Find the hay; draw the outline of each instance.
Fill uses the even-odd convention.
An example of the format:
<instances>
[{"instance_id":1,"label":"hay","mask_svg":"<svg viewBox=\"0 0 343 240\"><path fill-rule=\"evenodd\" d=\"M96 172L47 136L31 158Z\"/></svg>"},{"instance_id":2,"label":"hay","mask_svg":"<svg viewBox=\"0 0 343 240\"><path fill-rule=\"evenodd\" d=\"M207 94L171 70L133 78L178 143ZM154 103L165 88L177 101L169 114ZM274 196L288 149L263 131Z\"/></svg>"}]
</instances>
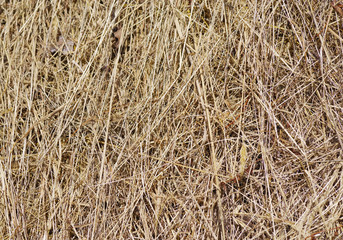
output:
<instances>
[{"instance_id":1,"label":"hay","mask_svg":"<svg viewBox=\"0 0 343 240\"><path fill-rule=\"evenodd\" d=\"M338 2L319 1L228 1L220 0L186 1L176 0L154 1L5 1L0 8L0 95L0 195L0 235L5 239L299 239L312 238L339 239L342 231L342 165L343 131L342 25Z\"/></svg>"}]
</instances>

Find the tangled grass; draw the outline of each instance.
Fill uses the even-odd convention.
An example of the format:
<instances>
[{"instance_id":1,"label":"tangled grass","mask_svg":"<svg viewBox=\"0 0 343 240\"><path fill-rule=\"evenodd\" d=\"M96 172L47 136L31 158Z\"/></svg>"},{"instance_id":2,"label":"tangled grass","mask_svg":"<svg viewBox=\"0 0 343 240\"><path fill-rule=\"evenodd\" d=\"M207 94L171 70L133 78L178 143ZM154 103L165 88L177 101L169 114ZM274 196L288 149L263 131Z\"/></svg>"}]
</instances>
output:
<instances>
[{"instance_id":1,"label":"tangled grass","mask_svg":"<svg viewBox=\"0 0 343 240\"><path fill-rule=\"evenodd\" d=\"M180 0L124 1L52 1L36 0L6 1L0 6L0 126L0 235L7 239L342 239L342 209L343 180L342 169L343 129L342 23L339 12L340 5L326 1L245 0L235 1L215 0L192 1Z\"/></svg>"}]
</instances>

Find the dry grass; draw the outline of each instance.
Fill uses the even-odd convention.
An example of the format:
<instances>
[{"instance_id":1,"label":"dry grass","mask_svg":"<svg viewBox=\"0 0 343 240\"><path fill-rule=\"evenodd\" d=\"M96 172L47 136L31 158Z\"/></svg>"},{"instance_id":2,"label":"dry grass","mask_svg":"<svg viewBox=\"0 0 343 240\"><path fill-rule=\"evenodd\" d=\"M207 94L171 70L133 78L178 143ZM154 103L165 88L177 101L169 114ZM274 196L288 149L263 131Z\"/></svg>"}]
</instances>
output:
<instances>
[{"instance_id":1,"label":"dry grass","mask_svg":"<svg viewBox=\"0 0 343 240\"><path fill-rule=\"evenodd\" d=\"M196 1L191 7L187 0L123 1L50 1L37 0L11 1L1 2L0 13L0 107L0 236L4 239L342 239L343 172L342 168L343 129L342 21L338 12L326 1L243 0L239 1L211 0ZM75 45L68 49L58 49L58 39Z\"/></svg>"}]
</instances>

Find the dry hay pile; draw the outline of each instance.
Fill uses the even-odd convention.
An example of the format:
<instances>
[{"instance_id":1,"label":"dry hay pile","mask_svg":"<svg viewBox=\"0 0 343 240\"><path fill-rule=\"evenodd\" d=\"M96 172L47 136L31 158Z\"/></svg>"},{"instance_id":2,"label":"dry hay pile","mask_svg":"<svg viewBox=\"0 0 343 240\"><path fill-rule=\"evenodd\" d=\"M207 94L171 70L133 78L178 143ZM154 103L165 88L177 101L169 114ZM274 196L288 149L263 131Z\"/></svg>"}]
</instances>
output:
<instances>
[{"instance_id":1,"label":"dry hay pile","mask_svg":"<svg viewBox=\"0 0 343 240\"><path fill-rule=\"evenodd\" d=\"M3 239L329 239L341 239L343 179L342 172L343 127L342 32L342 6L337 2L321 1L246 0L238 1L213 0L97 1L2 1L0 9L0 140L0 234Z\"/></svg>"}]
</instances>

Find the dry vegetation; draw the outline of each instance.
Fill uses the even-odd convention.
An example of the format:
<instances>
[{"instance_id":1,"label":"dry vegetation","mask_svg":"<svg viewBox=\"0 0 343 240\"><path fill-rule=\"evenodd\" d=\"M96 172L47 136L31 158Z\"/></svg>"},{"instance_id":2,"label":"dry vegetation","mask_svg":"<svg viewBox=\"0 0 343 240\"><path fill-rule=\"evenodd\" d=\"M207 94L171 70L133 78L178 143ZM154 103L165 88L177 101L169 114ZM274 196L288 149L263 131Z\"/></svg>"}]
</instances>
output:
<instances>
[{"instance_id":1,"label":"dry vegetation","mask_svg":"<svg viewBox=\"0 0 343 240\"><path fill-rule=\"evenodd\" d=\"M215 0L197 0L191 5L189 0L91 1L53 1L35 0L7 1L1 2L0 13L0 145L0 239L316 239L342 239L343 174L342 170L343 129L342 24L338 2L307 0L245 0L237 1Z\"/></svg>"}]
</instances>

